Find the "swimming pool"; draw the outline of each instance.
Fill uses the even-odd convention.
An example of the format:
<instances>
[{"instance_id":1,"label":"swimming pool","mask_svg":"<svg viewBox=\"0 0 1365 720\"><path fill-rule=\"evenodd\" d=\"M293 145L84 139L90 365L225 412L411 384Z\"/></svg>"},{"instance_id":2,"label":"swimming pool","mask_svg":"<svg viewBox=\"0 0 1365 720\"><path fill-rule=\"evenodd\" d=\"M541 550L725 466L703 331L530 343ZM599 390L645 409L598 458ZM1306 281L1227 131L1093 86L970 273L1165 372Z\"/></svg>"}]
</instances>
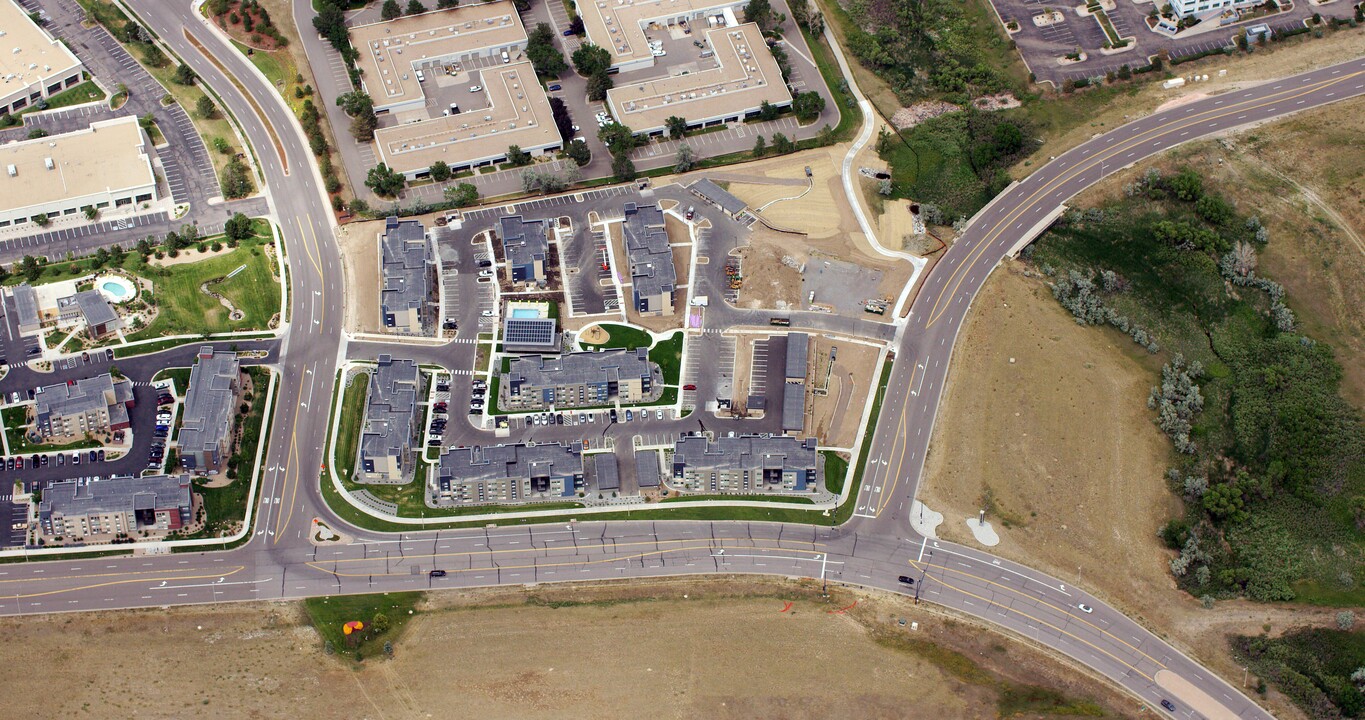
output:
<instances>
[{"instance_id":1,"label":"swimming pool","mask_svg":"<svg viewBox=\"0 0 1365 720\"><path fill-rule=\"evenodd\" d=\"M517 319L530 319L539 318L542 314L535 309L531 308L512 308L510 314L511 317Z\"/></svg>"},{"instance_id":2,"label":"swimming pool","mask_svg":"<svg viewBox=\"0 0 1365 720\"><path fill-rule=\"evenodd\" d=\"M128 297L131 290L122 283L111 281L101 284L101 289L116 299L122 299Z\"/></svg>"}]
</instances>

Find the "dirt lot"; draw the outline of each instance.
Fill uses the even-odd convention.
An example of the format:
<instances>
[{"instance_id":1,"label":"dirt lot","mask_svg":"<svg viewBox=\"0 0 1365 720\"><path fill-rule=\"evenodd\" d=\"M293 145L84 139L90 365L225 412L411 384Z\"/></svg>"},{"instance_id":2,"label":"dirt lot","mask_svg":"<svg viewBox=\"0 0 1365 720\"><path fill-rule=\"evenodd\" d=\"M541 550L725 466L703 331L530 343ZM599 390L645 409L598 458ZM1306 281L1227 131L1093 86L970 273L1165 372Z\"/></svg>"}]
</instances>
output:
<instances>
[{"instance_id":1,"label":"dirt lot","mask_svg":"<svg viewBox=\"0 0 1365 720\"><path fill-rule=\"evenodd\" d=\"M375 333L383 332L379 316L379 294L380 284L377 239L383 228L383 220L351 223L339 226L335 232L340 249L345 271L346 294L345 311L345 327L347 331Z\"/></svg>"},{"instance_id":2,"label":"dirt lot","mask_svg":"<svg viewBox=\"0 0 1365 720\"><path fill-rule=\"evenodd\" d=\"M771 290L751 290L746 282L745 294L741 296L744 305L754 307L776 307L766 301L794 302L800 291L799 277L780 263L784 255L794 258L798 265L813 257L831 257L882 271L882 280L872 295L899 296L913 269L908 262L887 258L874 252L861 231L845 196L839 173L848 145L837 145L743 165L743 176L735 176L750 182L729 181L729 191L755 208L778 199L801 195L800 199L782 200L771 205L761 214L776 226L803 231L805 236L765 230L757 223L746 256L745 274L747 278L770 278L782 287ZM810 192L805 195L805 166L811 167L813 176ZM798 279L794 283L784 279L787 274Z\"/></svg>"},{"instance_id":3,"label":"dirt lot","mask_svg":"<svg viewBox=\"0 0 1365 720\"><path fill-rule=\"evenodd\" d=\"M973 538L964 521L984 506L1002 541L993 552L1051 571L1067 581L1082 583L1130 614L1143 615L1165 627L1166 609L1197 604L1176 589L1167 569L1167 554L1156 535L1161 525L1178 511L1177 501L1161 479L1170 454L1169 443L1149 419L1145 399L1156 371L1130 353L1131 343L1117 333L1077 325L1040 280L1025 278L1009 264L996 270L977 299L953 357L948 390L934 434L920 497L929 507L946 515L938 533L945 538L971 543Z\"/></svg>"},{"instance_id":4,"label":"dirt lot","mask_svg":"<svg viewBox=\"0 0 1365 720\"><path fill-rule=\"evenodd\" d=\"M715 580L538 590L536 595L504 589L435 595L398 641L394 660L371 659L358 669L321 653L319 639L296 604L246 604L150 611L50 616L1 621L15 665L44 667L40 693L28 673L6 673L0 683L11 717L63 716L177 718L206 713L223 718L297 717L393 720L437 717L526 718L817 718L821 717L902 718L910 706L922 717L996 717L998 692L1007 684L1042 685L1074 699L1096 701L1109 717L1133 704L1110 690L1023 646L898 600L837 594L826 602L810 584L723 577ZM111 649L138 647L136 671L131 673L127 654ZM895 624L893 616L920 623L917 632ZM588 604L554 609L548 605L565 601Z\"/></svg>"},{"instance_id":5,"label":"dirt lot","mask_svg":"<svg viewBox=\"0 0 1365 720\"><path fill-rule=\"evenodd\" d=\"M828 376L827 395L814 395L812 417L808 419L808 428L824 445L848 448L854 444L862 412L867 400L872 378L876 378L876 362L879 352L877 348L817 335L810 359L813 375L807 382L814 388L824 388L831 346L837 347L835 362Z\"/></svg>"}]
</instances>

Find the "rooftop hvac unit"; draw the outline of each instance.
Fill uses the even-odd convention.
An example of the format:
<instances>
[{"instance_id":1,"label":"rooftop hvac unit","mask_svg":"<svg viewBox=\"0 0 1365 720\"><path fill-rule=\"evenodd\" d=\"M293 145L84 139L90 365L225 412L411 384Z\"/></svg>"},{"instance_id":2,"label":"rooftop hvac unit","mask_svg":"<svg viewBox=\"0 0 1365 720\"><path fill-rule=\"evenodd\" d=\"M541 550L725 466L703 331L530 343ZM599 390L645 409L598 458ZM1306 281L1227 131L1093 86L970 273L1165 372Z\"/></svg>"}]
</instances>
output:
<instances>
[{"instance_id":1,"label":"rooftop hvac unit","mask_svg":"<svg viewBox=\"0 0 1365 720\"><path fill-rule=\"evenodd\" d=\"M515 122L511 122L508 129L516 129L517 126Z\"/></svg>"},{"instance_id":2,"label":"rooftop hvac unit","mask_svg":"<svg viewBox=\"0 0 1365 720\"><path fill-rule=\"evenodd\" d=\"M50 157L45 157L44 160L45 165L48 170L53 170L55 167L53 159Z\"/></svg>"},{"instance_id":3,"label":"rooftop hvac unit","mask_svg":"<svg viewBox=\"0 0 1365 720\"><path fill-rule=\"evenodd\" d=\"M7 167L8 176L13 177L17 177L17 167L13 164L9 164Z\"/></svg>"},{"instance_id":4,"label":"rooftop hvac unit","mask_svg":"<svg viewBox=\"0 0 1365 720\"><path fill-rule=\"evenodd\" d=\"M18 54L21 52L21 48L17 47L16 47L12 49L12 54Z\"/></svg>"}]
</instances>

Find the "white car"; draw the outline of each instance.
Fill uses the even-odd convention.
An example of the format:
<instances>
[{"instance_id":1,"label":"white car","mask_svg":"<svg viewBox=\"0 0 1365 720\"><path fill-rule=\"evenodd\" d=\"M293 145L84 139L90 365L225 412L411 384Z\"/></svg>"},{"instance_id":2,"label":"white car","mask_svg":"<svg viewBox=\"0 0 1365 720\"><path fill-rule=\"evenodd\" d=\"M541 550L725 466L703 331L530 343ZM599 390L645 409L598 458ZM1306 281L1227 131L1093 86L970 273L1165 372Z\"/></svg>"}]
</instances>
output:
<instances>
[{"instance_id":1,"label":"white car","mask_svg":"<svg viewBox=\"0 0 1365 720\"><path fill-rule=\"evenodd\" d=\"M663 419L663 411L664 410L660 409L656 411L656 419L661 420Z\"/></svg>"},{"instance_id":2,"label":"white car","mask_svg":"<svg viewBox=\"0 0 1365 720\"><path fill-rule=\"evenodd\" d=\"M489 318L494 317L495 313L491 310L485 310L481 312L481 317Z\"/></svg>"},{"instance_id":3,"label":"white car","mask_svg":"<svg viewBox=\"0 0 1365 720\"><path fill-rule=\"evenodd\" d=\"M577 125L572 125L572 131L576 133L580 131L580 127Z\"/></svg>"},{"instance_id":4,"label":"white car","mask_svg":"<svg viewBox=\"0 0 1365 720\"><path fill-rule=\"evenodd\" d=\"M474 92L478 92L482 90L482 87L479 85L473 85L469 87L469 92L473 93Z\"/></svg>"},{"instance_id":5,"label":"white car","mask_svg":"<svg viewBox=\"0 0 1365 720\"><path fill-rule=\"evenodd\" d=\"M490 269L479 270L479 277L493 277L495 274L494 270Z\"/></svg>"},{"instance_id":6,"label":"white car","mask_svg":"<svg viewBox=\"0 0 1365 720\"><path fill-rule=\"evenodd\" d=\"M1083 612L1088 614L1093 613L1093 608L1083 603L1077 605L1077 607Z\"/></svg>"}]
</instances>

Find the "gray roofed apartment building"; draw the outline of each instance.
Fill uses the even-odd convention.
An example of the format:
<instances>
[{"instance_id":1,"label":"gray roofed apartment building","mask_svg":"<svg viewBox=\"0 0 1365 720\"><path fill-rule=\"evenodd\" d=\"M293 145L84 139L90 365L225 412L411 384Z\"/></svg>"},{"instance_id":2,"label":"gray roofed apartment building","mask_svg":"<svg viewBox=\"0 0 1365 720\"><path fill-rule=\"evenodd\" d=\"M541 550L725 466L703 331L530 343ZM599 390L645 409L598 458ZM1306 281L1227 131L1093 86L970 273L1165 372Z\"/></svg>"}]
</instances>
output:
<instances>
[{"instance_id":1,"label":"gray roofed apartment building","mask_svg":"<svg viewBox=\"0 0 1365 720\"><path fill-rule=\"evenodd\" d=\"M659 366L649 360L647 348L631 350L619 349L598 352L582 352L553 356L533 356L512 358L502 379L500 404L504 409L521 410L537 410L554 406L561 408L601 406L616 401L626 404L645 402L656 399L663 389L662 376Z\"/></svg>"},{"instance_id":2,"label":"gray roofed apartment building","mask_svg":"<svg viewBox=\"0 0 1365 720\"><path fill-rule=\"evenodd\" d=\"M623 235L630 268L633 300L633 308L642 315L670 315L674 313L677 276L663 214L657 205L638 206L632 202L624 203L624 218Z\"/></svg>"},{"instance_id":3,"label":"gray roofed apartment building","mask_svg":"<svg viewBox=\"0 0 1365 720\"><path fill-rule=\"evenodd\" d=\"M380 239L381 257L381 320L384 327L400 334L421 335L430 332L432 304L430 300L435 284L434 264L431 246L426 240L425 229L419 221L401 220L393 216L386 218L385 229Z\"/></svg>"},{"instance_id":4,"label":"gray roofed apartment building","mask_svg":"<svg viewBox=\"0 0 1365 720\"><path fill-rule=\"evenodd\" d=\"M510 281L540 284L546 283L549 252L548 237L548 223L545 219L525 220L521 215L510 215L499 218L499 236Z\"/></svg>"},{"instance_id":5,"label":"gray roofed apartment building","mask_svg":"<svg viewBox=\"0 0 1365 720\"><path fill-rule=\"evenodd\" d=\"M483 447L479 446L452 448L442 454L434 490L437 504L473 504L503 502L518 502L540 499L573 497L583 483L582 444L575 442L571 444L515 444Z\"/></svg>"},{"instance_id":6,"label":"gray roofed apartment building","mask_svg":"<svg viewBox=\"0 0 1365 720\"><path fill-rule=\"evenodd\" d=\"M637 450L634 455L637 482L637 486L641 488L652 487L659 487L661 480L661 475L658 452L651 450Z\"/></svg>"},{"instance_id":7,"label":"gray roofed apartment building","mask_svg":"<svg viewBox=\"0 0 1365 720\"><path fill-rule=\"evenodd\" d=\"M132 384L128 379L114 380L110 374L106 374L38 388L35 392L35 424L40 434L50 437L57 436L77 437L129 428L128 408L134 403Z\"/></svg>"},{"instance_id":8,"label":"gray roofed apartment building","mask_svg":"<svg viewBox=\"0 0 1365 720\"><path fill-rule=\"evenodd\" d=\"M415 361L403 359L396 360L388 355L380 355L375 368L371 373L367 392L365 413L359 445L355 479L359 483L400 484L410 479L415 457L413 447L418 426L417 402L421 384L420 369Z\"/></svg>"},{"instance_id":9,"label":"gray roofed apartment building","mask_svg":"<svg viewBox=\"0 0 1365 720\"><path fill-rule=\"evenodd\" d=\"M560 349L560 334L557 328L557 320L553 318L517 318L508 316L504 321L502 338L504 353L557 353Z\"/></svg>"},{"instance_id":10,"label":"gray roofed apartment building","mask_svg":"<svg viewBox=\"0 0 1365 720\"><path fill-rule=\"evenodd\" d=\"M768 491L791 492L810 492L818 489L819 461L816 438L800 439L783 435L753 435L723 436L712 439L699 435L686 435L675 442L671 463L671 479L689 491L750 493Z\"/></svg>"},{"instance_id":11,"label":"gray roofed apartment building","mask_svg":"<svg viewBox=\"0 0 1365 720\"><path fill-rule=\"evenodd\" d=\"M133 535L143 532L159 535L186 527L192 523L193 499L191 480L187 474L134 477L117 477L95 481L60 481L52 484L44 490L38 513L40 533L46 537L89 538L99 536Z\"/></svg>"},{"instance_id":12,"label":"gray roofed apartment building","mask_svg":"<svg viewBox=\"0 0 1365 720\"><path fill-rule=\"evenodd\" d=\"M186 469L213 472L220 470L229 455L241 386L239 361L234 351L214 352L211 346L204 346L199 352L198 361L191 369L181 427L176 437L182 466Z\"/></svg>"},{"instance_id":13,"label":"gray roofed apartment building","mask_svg":"<svg viewBox=\"0 0 1365 720\"><path fill-rule=\"evenodd\" d=\"M84 323L88 334L94 340L114 332L122 327L122 321L112 306L102 294L95 290L86 290L57 300L59 321L70 321L79 320Z\"/></svg>"}]
</instances>

